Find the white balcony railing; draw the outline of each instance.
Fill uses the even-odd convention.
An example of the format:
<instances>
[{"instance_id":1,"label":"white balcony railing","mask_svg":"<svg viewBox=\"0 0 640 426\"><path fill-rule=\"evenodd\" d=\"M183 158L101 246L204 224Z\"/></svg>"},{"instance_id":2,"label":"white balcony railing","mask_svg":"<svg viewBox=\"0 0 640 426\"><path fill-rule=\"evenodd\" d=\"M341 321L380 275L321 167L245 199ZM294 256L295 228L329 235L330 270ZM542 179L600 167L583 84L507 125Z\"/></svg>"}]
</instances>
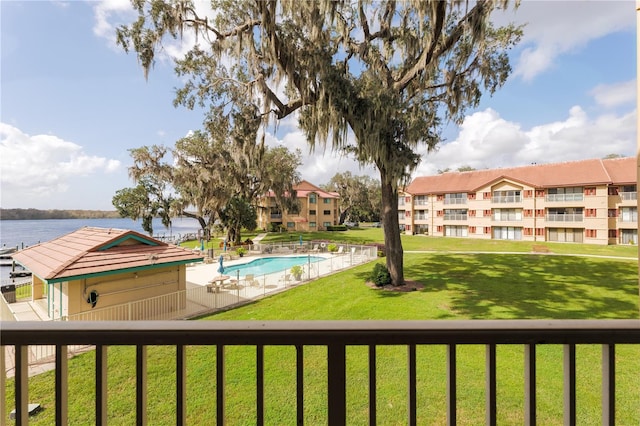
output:
<instances>
[{"instance_id":1,"label":"white balcony railing","mask_svg":"<svg viewBox=\"0 0 640 426\"><path fill-rule=\"evenodd\" d=\"M553 222L583 222L583 213L569 214L563 214L551 213L546 215L546 221Z\"/></svg>"},{"instance_id":2,"label":"white balcony railing","mask_svg":"<svg viewBox=\"0 0 640 426\"><path fill-rule=\"evenodd\" d=\"M466 214L445 214L444 216L444 220L461 221L466 221L468 217L468 215Z\"/></svg>"},{"instance_id":3,"label":"white balcony railing","mask_svg":"<svg viewBox=\"0 0 640 426\"><path fill-rule=\"evenodd\" d=\"M567 194L547 194L546 201L551 202L558 202L577 201L581 201L584 199L584 195L581 193L571 193Z\"/></svg>"},{"instance_id":4,"label":"white balcony railing","mask_svg":"<svg viewBox=\"0 0 640 426\"><path fill-rule=\"evenodd\" d=\"M83 407L95 412L95 424L104 425L110 423L107 401L115 390L107 385L110 364L118 368L117 363L108 362L110 345L126 345L136 347L136 368L130 380L136 391L130 395L135 405L136 424L148 425L147 410L155 410L148 386L147 347L167 346L175 348L175 368L161 373L175 384L175 418L166 421L178 425L186 424L188 412L199 408L191 405L187 394L191 346L215 346L216 354L211 370L211 394L215 395L208 408L214 411L217 425L233 421L226 414L225 395L230 392L225 383L226 371L234 366L225 364L225 349L234 346L255 347L255 359L251 364L255 371L255 394L242 402L248 412L255 412L255 425L264 425L267 409L265 383L269 380L271 363L266 362L265 346L290 346L295 348L296 356L290 374L296 387L289 406L277 409L297 413L298 422L303 422L306 402L321 397L326 405L328 425L336 426L347 425L347 381L353 379L347 365L350 355L349 346L368 347L367 411L369 424L376 424L379 401L375 394L386 377L378 372L377 349L382 346L406 346L407 358L406 418L396 418L396 424L417 425L419 413L417 372L422 363L418 362L417 349L423 346L443 346L446 351L445 389L446 407L442 415L450 425L458 422L457 398L459 389L465 386L465 376L458 377L457 349L466 345L484 345L485 359L484 424L494 425L498 422L497 349L518 345L524 347L523 368L523 397L524 424L533 425L537 422L536 394L543 390L537 375L554 373L540 371L536 366L537 348L548 345L562 345L564 354L561 363L564 396L557 402L563 406L563 424L576 424L581 404L592 404L592 399L576 399L577 369L576 354L580 345L601 345L600 366L584 365L589 370L597 369L601 380L601 419L602 424L616 424L616 403L629 395L616 395L616 369L627 371L638 366L621 365L616 358L616 345L640 345L640 320L471 320L455 321L440 320L436 321L173 321L139 322L20 322L2 323L0 354L1 384L5 383L6 346L14 348L15 381L12 405L16 406L15 425L28 424L29 385L28 354L31 345L56 345L55 377L55 424L77 424L77 419L70 418L68 382L76 364L67 362L68 348L75 345L95 345L94 379L95 385L94 407ZM305 387L304 379L307 372L304 360L305 348L325 346L326 386L319 395ZM0 408L1 419L5 419L7 409L3 397Z\"/></svg>"},{"instance_id":5,"label":"white balcony railing","mask_svg":"<svg viewBox=\"0 0 640 426\"><path fill-rule=\"evenodd\" d=\"M492 198L492 202L495 203L518 203L522 201L522 196L518 195L514 195L516 196L493 196Z\"/></svg>"},{"instance_id":6,"label":"white balcony railing","mask_svg":"<svg viewBox=\"0 0 640 426\"><path fill-rule=\"evenodd\" d=\"M622 200L628 201L637 200L637 192L633 191L635 192L621 192L620 195Z\"/></svg>"},{"instance_id":7,"label":"white balcony railing","mask_svg":"<svg viewBox=\"0 0 640 426\"><path fill-rule=\"evenodd\" d=\"M444 203L445 205L450 204L448 205L455 204L466 204L467 202L466 196L465 198L444 198Z\"/></svg>"}]
</instances>

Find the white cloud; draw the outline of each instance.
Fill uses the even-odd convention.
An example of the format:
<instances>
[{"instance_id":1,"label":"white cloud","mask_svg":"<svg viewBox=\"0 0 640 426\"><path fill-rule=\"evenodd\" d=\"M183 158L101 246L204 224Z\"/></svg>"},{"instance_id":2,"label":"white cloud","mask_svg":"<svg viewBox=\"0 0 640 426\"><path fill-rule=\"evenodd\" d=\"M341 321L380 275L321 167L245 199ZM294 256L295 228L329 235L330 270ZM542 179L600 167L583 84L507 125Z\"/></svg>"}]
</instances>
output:
<instances>
[{"instance_id":1,"label":"white cloud","mask_svg":"<svg viewBox=\"0 0 640 426\"><path fill-rule=\"evenodd\" d=\"M591 93L598 104L607 108L611 108L616 106L629 104L636 101L636 80L629 80L629 81L608 85L603 84L596 87L591 91Z\"/></svg>"},{"instance_id":2,"label":"white cloud","mask_svg":"<svg viewBox=\"0 0 640 426\"><path fill-rule=\"evenodd\" d=\"M527 130L521 128L518 124L504 120L496 111L488 109L474 113L465 119L455 140L442 145L437 152L423 155L423 161L415 175L432 175L441 170L449 168L453 170L463 166L470 166L477 169L484 169L521 166L533 163L549 163L594 158L601 158L609 154L617 154L625 156L634 156L636 149L636 110L619 115L604 114L591 118L580 106L573 106L565 120L538 125Z\"/></svg>"},{"instance_id":3,"label":"white cloud","mask_svg":"<svg viewBox=\"0 0 640 426\"><path fill-rule=\"evenodd\" d=\"M130 0L102 0L97 2L94 7L94 11L95 23L93 29L94 34L99 37L107 39L111 48L116 48L116 27L121 23L135 20L135 14L132 6Z\"/></svg>"},{"instance_id":4,"label":"white cloud","mask_svg":"<svg viewBox=\"0 0 640 426\"><path fill-rule=\"evenodd\" d=\"M519 76L528 81L552 67L558 56L575 51L584 47L591 41L616 32L634 30L636 18L635 3L631 1L523 1L517 10L494 14L494 21L500 25L512 21L517 24L525 24L523 38L520 45L521 50L520 55L514 62L514 75Z\"/></svg>"},{"instance_id":5,"label":"white cloud","mask_svg":"<svg viewBox=\"0 0 640 426\"><path fill-rule=\"evenodd\" d=\"M82 147L76 144L51 135L27 135L17 128L5 123L0 123L0 158L2 158L2 174L1 178L3 203L10 201L15 204L19 204L19 200L29 200L35 197L44 198L55 198L66 192L73 185L74 181L98 173L113 173L120 169L120 161L86 154Z\"/></svg>"}]
</instances>

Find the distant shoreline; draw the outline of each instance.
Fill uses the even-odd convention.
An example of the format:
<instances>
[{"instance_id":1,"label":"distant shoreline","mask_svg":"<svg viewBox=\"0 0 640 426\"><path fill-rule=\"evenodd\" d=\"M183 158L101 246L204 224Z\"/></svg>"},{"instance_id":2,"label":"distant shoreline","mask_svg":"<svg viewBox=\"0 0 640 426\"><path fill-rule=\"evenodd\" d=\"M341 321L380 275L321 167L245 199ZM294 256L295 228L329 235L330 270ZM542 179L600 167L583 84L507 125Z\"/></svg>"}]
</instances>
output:
<instances>
[{"instance_id":1,"label":"distant shoreline","mask_svg":"<svg viewBox=\"0 0 640 426\"><path fill-rule=\"evenodd\" d=\"M28 209L4 209L0 208L0 220L36 220L59 219L77 219L112 218L122 218L117 211L87 210L62 210L54 209L50 210Z\"/></svg>"}]
</instances>

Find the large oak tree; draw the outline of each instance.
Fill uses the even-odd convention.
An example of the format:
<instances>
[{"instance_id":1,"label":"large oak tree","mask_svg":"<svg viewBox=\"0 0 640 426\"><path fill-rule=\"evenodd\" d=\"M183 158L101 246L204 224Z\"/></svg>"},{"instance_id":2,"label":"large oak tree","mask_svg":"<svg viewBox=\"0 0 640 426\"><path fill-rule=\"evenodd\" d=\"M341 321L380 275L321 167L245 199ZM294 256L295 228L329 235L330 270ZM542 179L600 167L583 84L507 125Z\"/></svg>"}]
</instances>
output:
<instances>
[{"instance_id":1,"label":"large oak tree","mask_svg":"<svg viewBox=\"0 0 640 426\"><path fill-rule=\"evenodd\" d=\"M394 284L404 284L403 255L397 211L399 189L406 183L420 160L418 147L435 148L440 139L439 130L444 120L460 120L468 107L477 105L483 92L493 92L504 83L511 70L506 52L521 37L520 29L513 26L494 28L489 18L494 9L507 7L507 1L381 0L377 1L213 0L214 19L199 15L190 0L131 0L139 14L137 21L118 30L118 40L125 50L134 49L147 75L166 36L178 39L185 31L194 30L200 42L177 64L177 72L188 80L175 101L191 107L195 103L221 105L228 101L221 94L225 86L245 91L246 96L259 103L263 118L280 120L296 112L312 150L317 144L351 152L361 164L374 165L380 173L382 213L388 269Z\"/></svg>"}]
</instances>

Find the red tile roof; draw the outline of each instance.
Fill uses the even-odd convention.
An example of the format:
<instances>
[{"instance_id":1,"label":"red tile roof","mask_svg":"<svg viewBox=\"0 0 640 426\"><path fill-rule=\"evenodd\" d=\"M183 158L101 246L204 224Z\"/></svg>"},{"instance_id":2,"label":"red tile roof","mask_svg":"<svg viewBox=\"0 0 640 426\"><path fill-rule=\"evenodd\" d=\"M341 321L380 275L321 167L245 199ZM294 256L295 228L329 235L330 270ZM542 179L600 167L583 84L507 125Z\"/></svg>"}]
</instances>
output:
<instances>
[{"instance_id":1,"label":"red tile roof","mask_svg":"<svg viewBox=\"0 0 640 426\"><path fill-rule=\"evenodd\" d=\"M425 194L435 194L461 192L473 192L486 185L506 179L522 183L535 188L563 187L612 184L632 184L636 182L637 170L636 159L632 157L614 159L593 159L569 162L525 166L521 167L471 171L465 172L449 172L433 176L425 176L416 178L406 187L405 192L416 195Z\"/></svg>"},{"instance_id":2,"label":"red tile roof","mask_svg":"<svg viewBox=\"0 0 640 426\"><path fill-rule=\"evenodd\" d=\"M19 251L11 256L39 278L52 282L64 281L87 275L117 273L124 270L141 269L170 264L182 264L203 260L203 256L190 250L162 242L131 230L86 227L49 241Z\"/></svg>"},{"instance_id":3,"label":"red tile roof","mask_svg":"<svg viewBox=\"0 0 640 426\"><path fill-rule=\"evenodd\" d=\"M294 186L298 198L306 198L310 193L314 193L318 194L322 198L339 198L339 193L336 192L326 191L312 184L305 180L302 180L299 184ZM273 197L275 196L274 192L270 190L267 195L269 197Z\"/></svg>"}]
</instances>

